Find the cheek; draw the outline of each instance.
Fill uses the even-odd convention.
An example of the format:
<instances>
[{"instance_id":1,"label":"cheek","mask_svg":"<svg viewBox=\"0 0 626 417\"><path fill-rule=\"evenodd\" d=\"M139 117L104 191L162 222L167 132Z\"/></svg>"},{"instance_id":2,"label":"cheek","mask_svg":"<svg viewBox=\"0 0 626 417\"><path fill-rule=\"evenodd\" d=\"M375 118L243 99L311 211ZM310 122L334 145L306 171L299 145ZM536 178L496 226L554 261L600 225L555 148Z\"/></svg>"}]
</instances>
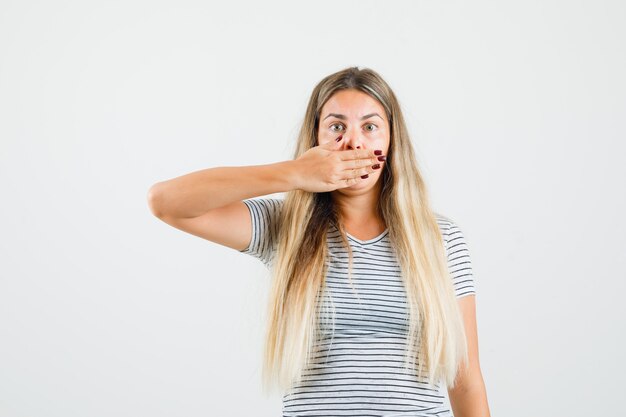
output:
<instances>
[{"instance_id":1,"label":"cheek","mask_svg":"<svg viewBox=\"0 0 626 417\"><path fill-rule=\"evenodd\" d=\"M387 137L383 137L378 143L380 147L380 149L384 149L386 154L390 147L390 141Z\"/></svg>"},{"instance_id":2,"label":"cheek","mask_svg":"<svg viewBox=\"0 0 626 417\"><path fill-rule=\"evenodd\" d=\"M380 146L388 146L389 142L389 140L385 134L382 134L374 138L374 141Z\"/></svg>"}]
</instances>

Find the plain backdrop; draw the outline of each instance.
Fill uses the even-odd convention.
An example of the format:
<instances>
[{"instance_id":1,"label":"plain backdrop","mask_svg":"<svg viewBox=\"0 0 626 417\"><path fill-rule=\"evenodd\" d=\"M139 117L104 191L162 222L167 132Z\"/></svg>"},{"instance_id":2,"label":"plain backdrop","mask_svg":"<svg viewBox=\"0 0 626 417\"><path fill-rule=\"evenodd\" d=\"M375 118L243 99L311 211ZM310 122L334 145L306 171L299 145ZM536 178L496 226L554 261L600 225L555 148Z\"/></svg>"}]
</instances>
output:
<instances>
[{"instance_id":1,"label":"plain backdrop","mask_svg":"<svg viewBox=\"0 0 626 417\"><path fill-rule=\"evenodd\" d=\"M369 67L380 73L398 95L435 209L455 220L466 234L476 279L480 358L492 416L518 417L616 415L623 411L622 392L626 382L624 326L626 281L625 214L626 66L626 6L621 1L317 1L313 2L105 1L1 1L0 6L0 417L277 416L281 414L281 396L263 397L259 382L268 275L259 260L174 229L151 215L146 198L151 184L208 167L258 165L289 159L311 90L324 76L349 66Z\"/></svg>"}]
</instances>

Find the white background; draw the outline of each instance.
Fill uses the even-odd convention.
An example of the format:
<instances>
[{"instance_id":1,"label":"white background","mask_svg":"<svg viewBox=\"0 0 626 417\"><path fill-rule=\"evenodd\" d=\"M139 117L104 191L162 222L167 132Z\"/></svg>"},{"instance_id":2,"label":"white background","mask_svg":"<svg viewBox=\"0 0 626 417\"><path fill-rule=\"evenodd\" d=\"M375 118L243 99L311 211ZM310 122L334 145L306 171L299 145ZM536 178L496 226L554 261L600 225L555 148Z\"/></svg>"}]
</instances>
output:
<instances>
[{"instance_id":1,"label":"white background","mask_svg":"<svg viewBox=\"0 0 626 417\"><path fill-rule=\"evenodd\" d=\"M324 76L349 66L371 67L384 77L398 95L436 209L455 220L464 231L470 248L476 278L480 358L492 416L516 417L613 415L623 409L622 391L626 383L624 319L626 205L624 152L626 104L625 4L619 1L317 1L313 2L103 1L1 1L0 9L0 417L201 416L279 416L281 397L263 398L260 387L261 339L268 280L263 264L253 258L170 227L151 215L145 196L152 183L209 167L265 164L292 158L293 146L311 90Z\"/></svg>"}]
</instances>

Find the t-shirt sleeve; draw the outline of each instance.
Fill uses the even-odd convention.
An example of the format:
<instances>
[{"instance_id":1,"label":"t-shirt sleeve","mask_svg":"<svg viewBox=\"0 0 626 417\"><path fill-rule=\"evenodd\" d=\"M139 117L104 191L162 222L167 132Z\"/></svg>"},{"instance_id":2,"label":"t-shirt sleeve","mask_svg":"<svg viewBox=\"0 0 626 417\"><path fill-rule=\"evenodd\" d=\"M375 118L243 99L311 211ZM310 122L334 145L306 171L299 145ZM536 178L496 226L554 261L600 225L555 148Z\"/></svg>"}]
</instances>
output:
<instances>
[{"instance_id":1,"label":"t-shirt sleeve","mask_svg":"<svg viewBox=\"0 0 626 417\"><path fill-rule=\"evenodd\" d=\"M279 217L284 200L273 198L256 198L243 200L250 212L252 227L252 233L251 240L246 248L239 252L248 254L258 259L265 264L268 269L271 262L276 248L279 225Z\"/></svg>"},{"instance_id":2,"label":"t-shirt sleeve","mask_svg":"<svg viewBox=\"0 0 626 417\"><path fill-rule=\"evenodd\" d=\"M455 292L457 298L476 294L476 289L469 250L463 233L459 227L454 221L447 219L447 227L444 228L444 239L446 250L449 270L451 275Z\"/></svg>"}]
</instances>

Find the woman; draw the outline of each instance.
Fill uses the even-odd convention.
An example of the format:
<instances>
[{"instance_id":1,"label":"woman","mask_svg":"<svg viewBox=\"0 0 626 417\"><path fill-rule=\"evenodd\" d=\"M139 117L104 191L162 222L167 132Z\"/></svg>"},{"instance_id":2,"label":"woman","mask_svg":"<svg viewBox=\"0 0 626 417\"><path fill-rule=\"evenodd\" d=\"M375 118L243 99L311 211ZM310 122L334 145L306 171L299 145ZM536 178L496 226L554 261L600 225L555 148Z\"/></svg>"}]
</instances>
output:
<instances>
[{"instance_id":1,"label":"woman","mask_svg":"<svg viewBox=\"0 0 626 417\"><path fill-rule=\"evenodd\" d=\"M489 416L486 392L479 364L474 285L468 249L461 231L452 220L432 211L397 98L384 80L373 70L354 67L324 77L313 90L296 146L294 159L265 165L209 168L156 184L149 191L150 210L163 221L179 229L260 259L272 273L263 368L264 391L275 382L283 392L283 415L451 416L462 417ZM443 403L442 382L447 386L452 411ZM253 197L285 192L285 199Z\"/></svg>"}]
</instances>

